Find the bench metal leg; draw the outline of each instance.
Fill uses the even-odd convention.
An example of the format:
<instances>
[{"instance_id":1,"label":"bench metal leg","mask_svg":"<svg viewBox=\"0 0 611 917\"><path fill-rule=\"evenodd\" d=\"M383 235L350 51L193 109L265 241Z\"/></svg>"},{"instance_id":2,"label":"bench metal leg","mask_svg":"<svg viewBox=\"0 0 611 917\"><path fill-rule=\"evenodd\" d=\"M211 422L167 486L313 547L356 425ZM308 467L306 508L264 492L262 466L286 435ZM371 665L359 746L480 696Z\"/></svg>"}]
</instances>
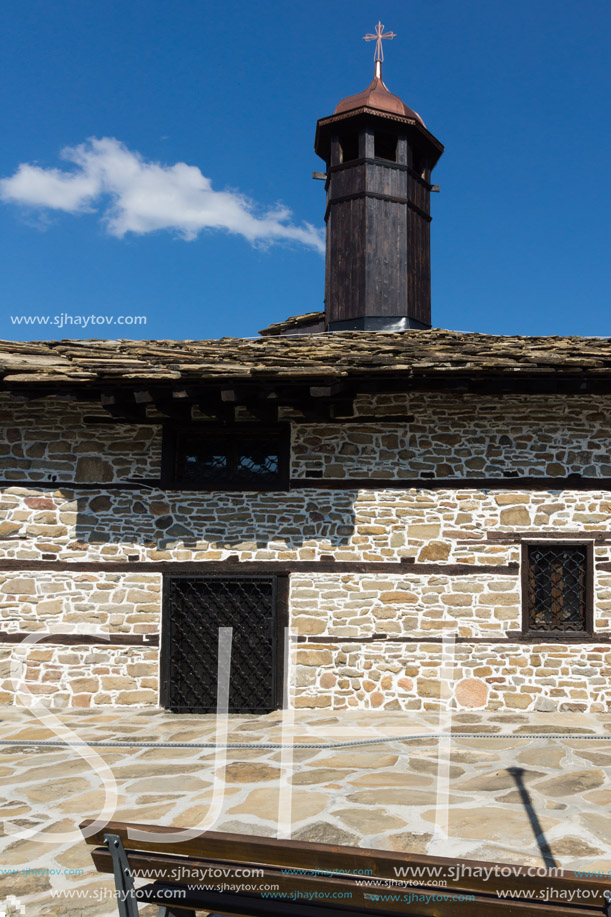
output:
<instances>
[{"instance_id":1,"label":"bench metal leg","mask_svg":"<svg viewBox=\"0 0 611 917\"><path fill-rule=\"evenodd\" d=\"M108 834L103 837L106 844L107 844L111 855L117 895L119 917L138 917L138 907L134 892L133 880L127 857L121 840L118 835Z\"/></svg>"}]
</instances>

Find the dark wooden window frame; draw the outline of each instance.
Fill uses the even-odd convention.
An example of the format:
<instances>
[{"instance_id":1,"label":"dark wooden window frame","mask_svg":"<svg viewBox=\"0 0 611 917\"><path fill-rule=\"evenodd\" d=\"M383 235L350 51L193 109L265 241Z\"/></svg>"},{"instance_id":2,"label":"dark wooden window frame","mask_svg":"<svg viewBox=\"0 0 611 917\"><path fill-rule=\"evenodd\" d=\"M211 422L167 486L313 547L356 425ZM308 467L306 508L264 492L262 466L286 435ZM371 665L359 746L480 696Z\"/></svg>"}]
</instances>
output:
<instances>
[{"instance_id":1,"label":"dark wooden window frame","mask_svg":"<svg viewBox=\"0 0 611 917\"><path fill-rule=\"evenodd\" d=\"M170 697L170 651L169 642L171 638L170 603L170 585L172 579L213 579L222 581L226 579L236 580L268 579L274 582L274 611L276 656L272 687L274 710L282 709L288 702L285 692L289 687L285 684L286 648L285 633L289 623L289 605L290 583L289 575L273 574L268 576L256 575L209 575L204 569L196 573L162 575L162 609L159 660L159 703L162 708L169 709Z\"/></svg>"},{"instance_id":2,"label":"dark wooden window frame","mask_svg":"<svg viewBox=\"0 0 611 917\"><path fill-rule=\"evenodd\" d=\"M594 541L584 539L578 540L574 539L560 540L532 539L522 541L521 552L522 627L521 636L526 639L540 641L579 642L584 637L590 637L594 635ZM528 581L530 564L529 557L529 548L534 546L557 547L586 547L585 606L585 628L581 631L575 631L533 630L529 628Z\"/></svg>"},{"instance_id":3,"label":"dark wooden window frame","mask_svg":"<svg viewBox=\"0 0 611 917\"><path fill-rule=\"evenodd\" d=\"M165 489L214 492L233 491L265 491L288 490L290 482L290 423L282 423L270 425L241 423L230 426L203 422L193 424L168 424L163 426L162 441L161 484ZM196 433L205 433L211 436L225 436L238 444L242 436L278 437L279 470L277 479L272 483L263 480L257 485L256 481L225 480L194 482L181 480L178 473L181 437Z\"/></svg>"}]
</instances>

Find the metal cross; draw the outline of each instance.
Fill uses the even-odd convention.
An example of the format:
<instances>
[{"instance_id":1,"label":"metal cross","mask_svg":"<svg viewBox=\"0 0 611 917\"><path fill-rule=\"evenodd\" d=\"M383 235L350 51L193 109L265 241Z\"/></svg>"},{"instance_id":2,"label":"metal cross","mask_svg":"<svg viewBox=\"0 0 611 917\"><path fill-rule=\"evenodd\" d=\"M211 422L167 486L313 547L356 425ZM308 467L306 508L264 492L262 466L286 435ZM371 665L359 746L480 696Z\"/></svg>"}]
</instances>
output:
<instances>
[{"instance_id":1,"label":"metal cross","mask_svg":"<svg viewBox=\"0 0 611 917\"><path fill-rule=\"evenodd\" d=\"M375 34L368 33L363 37L365 41L376 41L376 48L374 58L375 63L384 61L382 39L392 39L396 37L396 33L390 32L384 33L385 26L379 21L375 28L376 28Z\"/></svg>"}]
</instances>

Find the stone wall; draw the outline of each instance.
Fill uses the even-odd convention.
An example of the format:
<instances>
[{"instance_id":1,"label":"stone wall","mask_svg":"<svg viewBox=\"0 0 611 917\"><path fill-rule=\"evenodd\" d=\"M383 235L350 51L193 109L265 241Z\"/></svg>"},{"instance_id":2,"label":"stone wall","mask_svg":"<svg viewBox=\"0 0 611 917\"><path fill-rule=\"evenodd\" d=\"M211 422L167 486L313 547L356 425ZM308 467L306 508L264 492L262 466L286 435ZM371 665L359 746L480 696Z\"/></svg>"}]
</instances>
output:
<instances>
[{"instance_id":1,"label":"stone wall","mask_svg":"<svg viewBox=\"0 0 611 917\"><path fill-rule=\"evenodd\" d=\"M476 582L471 577L430 574L404 576L373 574L321 574L309 575L297 573L291 576L291 604L294 632L299 635L318 635L371 638L375 634L425 638L451 633L464 637L493 636L501 639L507 630L519 630L521 625L519 577L479 575Z\"/></svg>"},{"instance_id":2,"label":"stone wall","mask_svg":"<svg viewBox=\"0 0 611 917\"><path fill-rule=\"evenodd\" d=\"M296 425L293 435L294 476L321 475L325 478L349 479L354 478L394 479L426 477L446 478L503 477L510 472L521 476L562 477L577 473L585 477L611 477L611 460L609 450L609 431L611 419L611 396L508 395L500 396L416 392L405 394L356 398L355 416L379 417L379 423L318 424ZM392 417L409 416L409 420L384 420L385 415Z\"/></svg>"},{"instance_id":3,"label":"stone wall","mask_svg":"<svg viewBox=\"0 0 611 917\"><path fill-rule=\"evenodd\" d=\"M291 477L360 478L392 479L426 477L502 477L508 473L539 477L562 477L576 473L586 477L611 477L608 442L611 417L611 395L511 395L495 396L418 392L384 396L359 396L355 402L355 421L342 425L293 423ZM107 482L160 476L161 428L157 425L85 424L84 417L104 416L99 406L52 398L28 401L3 394L0 398L0 476L4 479L31 481L48 479L53 475L58 482ZM379 423L358 423L358 417L379 417Z\"/></svg>"},{"instance_id":4,"label":"stone wall","mask_svg":"<svg viewBox=\"0 0 611 917\"><path fill-rule=\"evenodd\" d=\"M98 636L103 644L108 636L108 646L56 645L45 643L16 644L0 647L0 703L28 704L28 691L35 699L55 707L76 706L87 707L102 704L158 704L159 647L117 646L112 637L120 635L159 635L161 621L161 574L141 573L38 572L32 573L7 572L2 574L0 589L0 629L8 634L23 633L32 634L34 639L47 633ZM11 659L17 666L11 672Z\"/></svg>"},{"instance_id":5,"label":"stone wall","mask_svg":"<svg viewBox=\"0 0 611 917\"><path fill-rule=\"evenodd\" d=\"M298 643L290 664L297 707L370 707L430 710L448 702L456 709L602 709L610 701L611 646L597 643L519 644L511 634L521 629L520 581L517 569L498 573L491 568L520 562L522 539L565 533L566 540L595 538L595 633L611 636L611 573L600 566L611 563L611 493L591 490L517 490L494 490L425 488L384 489L384 477L498 477L507 472L554 478L578 471L591 477L611 476L606 435L611 408L608 396L451 397L421 394L357 399L357 417L376 415L380 422L324 425L295 423L292 432L292 478L311 476L381 479L379 489L336 490L305 488L279 493L204 493L103 487L105 483L159 477L161 446L159 426L84 425L94 408L56 399L30 402L0 398L0 476L5 482L0 499L0 561L12 561L16 568L0 573L0 630L10 633L110 633L109 646L0 644L0 703L24 700L10 679L10 658L27 658L25 677L32 693L52 705L158 703L158 647L112 645L113 634L141 638L160 634L162 573L145 569L150 563L195 562L204 576L208 562L237 561L247 575L249 562L324 562L331 556L343 563L403 562L404 572L292 572L290 590L291 632L312 643ZM451 685L439 681L443 635L456 636ZM132 573L86 569L76 565L119 561L137 565ZM50 567L32 573L18 565L41 561ZM56 487L36 487L55 475ZM74 571L52 566L74 562Z\"/></svg>"},{"instance_id":6,"label":"stone wall","mask_svg":"<svg viewBox=\"0 0 611 917\"><path fill-rule=\"evenodd\" d=\"M44 632L52 628L61 628L64 633L96 633L144 635L159 633L161 605L161 575L156 573L143 574L99 573L71 571L54 572L38 571L34 573L4 572L0 589L0 627L5 632Z\"/></svg>"},{"instance_id":7,"label":"stone wall","mask_svg":"<svg viewBox=\"0 0 611 917\"><path fill-rule=\"evenodd\" d=\"M21 645L0 646L0 704L15 704L21 706L31 706L41 702L52 708L138 705L157 705L159 696L159 652L157 647L117 647L41 644L29 646Z\"/></svg>"},{"instance_id":8,"label":"stone wall","mask_svg":"<svg viewBox=\"0 0 611 917\"><path fill-rule=\"evenodd\" d=\"M292 660L293 701L297 707L382 707L386 709L433 710L442 702L454 708L601 710L611 701L611 647L588 644L519 644L507 639L506 632L521 629L520 583L516 575L453 576L436 574L326 574L292 574L290 591L291 633L305 637L328 637L329 643L296 646ZM12 655L27 662L24 670L28 691L52 706L103 704L158 703L158 648L112 646L113 634L159 634L161 618L160 574L76 573L5 573L0 588L0 627L7 632L109 634L111 645L98 647L38 645L5 647L0 653L0 702L24 703L23 692L13 683L8 662ZM443 636L491 638L490 644L457 643L447 658L441 644L426 641ZM453 667L451 684L441 684L438 672L445 657ZM609 621L597 602L595 625L599 632L609 631ZM611 575L598 574L602 590L609 589ZM341 638L362 638L364 642L344 644ZM409 638L409 643L395 643L392 638Z\"/></svg>"},{"instance_id":9,"label":"stone wall","mask_svg":"<svg viewBox=\"0 0 611 917\"><path fill-rule=\"evenodd\" d=\"M481 572L472 576L434 573L395 575L369 574L310 574L294 573L291 577L291 606L294 631L298 636L326 635L334 637L371 637L375 634L416 638L438 637L448 633L463 638L505 637L522 629L522 610L520 580L518 574L492 575ZM602 636L610 636L611 574L597 569L595 575L594 631Z\"/></svg>"},{"instance_id":10,"label":"stone wall","mask_svg":"<svg viewBox=\"0 0 611 917\"><path fill-rule=\"evenodd\" d=\"M102 483L126 480L132 477L158 477L161 458L161 427L154 425L128 425L86 424L83 418L102 414L99 405L75 402L71 400L53 397L29 401L2 393L0 397L0 479L18 481L98 482Z\"/></svg>"},{"instance_id":11,"label":"stone wall","mask_svg":"<svg viewBox=\"0 0 611 917\"><path fill-rule=\"evenodd\" d=\"M163 491L157 488L138 490L89 491L64 488L43 491L19 486L5 487L0 502L0 543L3 559L105 561L216 561L238 556L240 561L312 561L331 554L339 561L402 561L473 564L504 564L520 561L519 538L565 533L567 538L598 536L597 561L611 561L611 494L604 491L513 491L508 483L507 490L433 490L424 488L335 491L311 488L275 493L207 493Z\"/></svg>"},{"instance_id":12,"label":"stone wall","mask_svg":"<svg viewBox=\"0 0 611 917\"><path fill-rule=\"evenodd\" d=\"M439 643L394 643L390 639L383 643L360 646L353 644L332 644L298 649L296 657L296 684L294 704L299 708L320 707L426 711L454 709L569 711L607 712L611 703L611 647L561 644L460 644L443 652ZM441 673L442 665L448 671L449 679Z\"/></svg>"},{"instance_id":13,"label":"stone wall","mask_svg":"<svg viewBox=\"0 0 611 917\"><path fill-rule=\"evenodd\" d=\"M514 643L507 631L521 631L522 617L520 582L518 576L453 576L434 574L396 576L328 573L314 575L296 574L291 577L291 601L293 633L304 636L329 637L329 642L299 646L296 650L293 701L296 707L371 708L431 711L438 709L514 709L548 711L606 711L611 706L611 645L570 643ZM598 572L594 627L597 632L610 634L609 619L611 575ZM468 638L496 638L487 643L468 643ZM438 638L446 636L467 642L440 643ZM361 638L364 643L342 643L342 638ZM408 638L408 642L395 642L397 638Z\"/></svg>"}]
</instances>

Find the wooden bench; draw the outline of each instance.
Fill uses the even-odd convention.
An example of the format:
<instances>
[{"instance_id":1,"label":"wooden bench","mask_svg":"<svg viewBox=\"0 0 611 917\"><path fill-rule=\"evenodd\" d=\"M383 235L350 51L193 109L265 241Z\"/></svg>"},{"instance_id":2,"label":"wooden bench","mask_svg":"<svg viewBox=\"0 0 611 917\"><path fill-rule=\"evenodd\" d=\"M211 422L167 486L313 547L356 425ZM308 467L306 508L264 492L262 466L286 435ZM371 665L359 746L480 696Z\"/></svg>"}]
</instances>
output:
<instances>
[{"instance_id":1,"label":"wooden bench","mask_svg":"<svg viewBox=\"0 0 611 917\"><path fill-rule=\"evenodd\" d=\"M94 847L92 857L98 872L114 873L119 917L138 917L138 902L159 905L159 917L193 917L200 910L228 915L294 917L375 917L398 914L431 917L583 917L596 914L611 917L611 878L582 878L568 870L561 875L523 875L527 867L283 840L210 831L179 842L169 839L179 829L114 822L85 840ZM155 835L153 840L133 840L134 830ZM134 878L155 880L134 892ZM81 831L93 823L85 821Z\"/></svg>"}]
</instances>

